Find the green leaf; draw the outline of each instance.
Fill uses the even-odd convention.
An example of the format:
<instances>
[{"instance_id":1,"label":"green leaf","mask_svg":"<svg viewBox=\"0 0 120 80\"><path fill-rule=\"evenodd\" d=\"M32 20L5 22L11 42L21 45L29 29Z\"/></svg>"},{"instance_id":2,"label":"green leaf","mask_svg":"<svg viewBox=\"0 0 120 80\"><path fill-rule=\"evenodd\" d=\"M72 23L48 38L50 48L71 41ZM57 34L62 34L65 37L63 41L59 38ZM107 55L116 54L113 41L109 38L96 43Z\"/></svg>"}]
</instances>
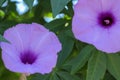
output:
<instances>
[{"instance_id":1,"label":"green leaf","mask_svg":"<svg viewBox=\"0 0 120 80\"><path fill-rule=\"evenodd\" d=\"M51 3L53 15L55 17L58 13L64 9L65 5L67 5L67 3L71 0L51 0Z\"/></svg>"},{"instance_id":2,"label":"green leaf","mask_svg":"<svg viewBox=\"0 0 120 80\"><path fill-rule=\"evenodd\" d=\"M71 73L73 74L77 72L77 71L83 67L88 60L90 56L92 51L93 51L94 47L90 45L87 46L81 50L81 51L78 56L68 63L69 64L73 65L72 66Z\"/></svg>"},{"instance_id":3,"label":"green leaf","mask_svg":"<svg viewBox=\"0 0 120 80\"><path fill-rule=\"evenodd\" d=\"M0 33L0 42L4 42L11 43L7 40L6 40Z\"/></svg>"},{"instance_id":4,"label":"green leaf","mask_svg":"<svg viewBox=\"0 0 120 80\"><path fill-rule=\"evenodd\" d=\"M50 30L55 31L57 31L54 29L59 28L59 29L65 26L62 25L66 25L64 24L68 21L64 19L57 19L50 22L51 23L46 23L44 26Z\"/></svg>"},{"instance_id":5,"label":"green leaf","mask_svg":"<svg viewBox=\"0 0 120 80\"><path fill-rule=\"evenodd\" d=\"M49 80L60 80L56 73L53 73L55 74L51 75Z\"/></svg>"},{"instance_id":6,"label":"green leaf","mask_svg":"<svg viewBox=\"0 0 120 80\"><path fill-rule=\"evenodd\" d=\"M73 5L72 1L68 3L67 6L69 8L65 9L65 7L61 13L63 13L69 16L69 17L73 17L74 13L73 9Z\"/></svg>"},{"instance_id":7,"label":"green leaf","mask_svg":"<svg viewBox=\"0 0 120 80\"><path fill-rule=\"evenodd\" d=\"M60 71L56 73L59 75L62 79L63 77L63 80L81 80L78 76L74 75L72 75L69 73L64 71Z\"/></svg>"},{"instance_id":8,"label":"green leaf","mask_svg":"<svg viewBox=\"0 0 120 80\"><path fill-rule=\"evenodd\" d=\"M19 23L13 20L11 21L5 20L7 21L4 21L0 22L0 34L3 34L5 30L9 28L10 27L14 26L15 25Z\"/></svg>"},{"instance_id":9,"label":"green leaf","mask_svg":"<svg viewBox=\"0 0 120 80\"><path fill-rule=\"evenodd\" d=\"M56 75L58 74L54 74L54 80L62 80Z\"/></svg>"},{"instance_id":10,"label":"green leaf","mask_svg":"<svg viewBox=\"0 0 120 80\"><path fill-rule=\"evenodd\" d=\"M65 61L72 51L74 46L74 39L72 39L72 38L68 36L63 32L64 33L62 33L58 35L60 40L62 44L62 50L59 54L57 66L61 66Z\"/></svg>"},{"instance_id":11,"label":"green leaf","mask_svg":"<svg viewBox=\"0 0 120 80\"><path fill-rule=\"evenodd\" d=\"M1 8L2 4L7 0L0 0L0 6Z\"/></svg>"},{"instance_id":12,"label":"green leaf","mask_svg":"<svg viewBox=\"0 0 120 80\"><path fill-rule=\"evenodd\" d=\"M70 30L66 30L66 32L65 32L67 36L72 37L70 38L75 38L73 32Z\"/></svg>"},{"instance_id":13,"label":"green leaf","mask_svg":"<svg viewBox=\"0 0 120 80\"><path fill-rule=\"evenodd\" d=\"M108 70L110 73L111 74L118 80L120 80L120 56L115 54L108 54L107 57L107 63L108 61L107 66Z\"/></svg>"},{"instance_id":14,"label":"green leaf","mask_svg":"<svg viewBox=\"0 0 120 80\"><path fill-rule=\"evenodd\" d=\"M28 77L27 76L27 80L48 80L50 76L49 74L42 75L40 74L36 74L32 75Z\"/></svg>"},{"instance_id":15,"label":"green leaf","mask_svg":"<svg viewBox=\"0 0 120 80\"><path fill-rule=\"evenodd\" d=\"M87 77L87 79L85 80L99 80L103 79L104 75L106 71L106 57L104 53L103 55L103 53L99 51L94 51L97 52L93 54L89 60L88 63Z\"/></svg>"},{"instance_id":16,"label":"green leaf","mask_svg":"<svg viewBox=\"0 0 120 80\"><path fill-rule=\"evenodd\" d=\"M26 3L30 10L32 9L34 0L24 0L25 4Z\"/></svg>"},{"instance_id":17,"label":"green leaf","mask_svg":"<svg viewBox=\"0 0 120 80\"><path fill-rule=\"evenodd\" d=\"M117 80L107 71L105 75L103 80Z\"/></svg>"}]
</instances>

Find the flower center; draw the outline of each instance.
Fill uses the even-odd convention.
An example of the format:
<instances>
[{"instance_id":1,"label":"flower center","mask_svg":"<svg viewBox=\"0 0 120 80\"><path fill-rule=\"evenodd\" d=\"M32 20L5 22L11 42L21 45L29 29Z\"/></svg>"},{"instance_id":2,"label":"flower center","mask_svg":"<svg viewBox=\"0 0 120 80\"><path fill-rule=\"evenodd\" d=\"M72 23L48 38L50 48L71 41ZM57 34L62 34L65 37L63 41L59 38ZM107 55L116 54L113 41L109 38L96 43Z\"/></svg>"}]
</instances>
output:
<instances>
[{"instance_id":1,"label":"flower center","mask_svg":"<svg viewBox=\"0 0 120 80\"><path fill-rule=\"evenodd\" d=\"M100 13L98 17L98 22L102 27L106 28L110 28L115 22L115 18L112 13L107 12L105 13Z\"/></svg>"},{"instance_id":2,"label":"flower center","mask_svg":"<svg viewBox=\"0 0 120 80\"><path fill-rule=\"evenodd\" d=\"M20 54L20 56L21 62L25 64L32 64L36 61L37 57L37 55L30 51L27 51Z\"/></svg>"}]
</instances>

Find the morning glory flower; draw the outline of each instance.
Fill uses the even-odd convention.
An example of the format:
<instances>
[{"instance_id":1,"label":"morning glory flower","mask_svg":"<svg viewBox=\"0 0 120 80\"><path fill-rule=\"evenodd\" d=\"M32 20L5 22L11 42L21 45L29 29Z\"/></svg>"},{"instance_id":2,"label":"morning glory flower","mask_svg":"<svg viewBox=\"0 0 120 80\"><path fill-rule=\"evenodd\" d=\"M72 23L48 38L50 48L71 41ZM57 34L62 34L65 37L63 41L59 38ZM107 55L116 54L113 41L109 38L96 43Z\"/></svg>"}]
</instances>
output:
<instances>
[{"instance_id":1,"label":"morning glory flower","mask_svg":"<svg viewBox=\"0 0 120 80\"><path fill-rule=\"evenodd\" d=\"M84 42L94 45L97 49L107 53L115 53L119 51L120 51L120 10L119 6L120 4L120 0L91 0L79 0L77 4L74 7L74 16L72 22L72 30L76 38L81 41Z\"/></svg>"},{"instance_id":2,"label":"morning glory flower","mask_svg":"<svg viewBox=\"0 0 120 80\"><path fill-rule=\"evenodd\" d=\"M56 35L52 32L45 28L41 25L36 23L31 23L33 24L19 24L14 27L10 28L5 31L4 36L10 43L1 43L2 53L2 59L5 65L5 67L11 71L16 72L30 74L39 73L43 74L48 73L50 73L55 66L57 61L57 54L61 49L61 44L58 39Z\"/></svg>"}]
</instances>

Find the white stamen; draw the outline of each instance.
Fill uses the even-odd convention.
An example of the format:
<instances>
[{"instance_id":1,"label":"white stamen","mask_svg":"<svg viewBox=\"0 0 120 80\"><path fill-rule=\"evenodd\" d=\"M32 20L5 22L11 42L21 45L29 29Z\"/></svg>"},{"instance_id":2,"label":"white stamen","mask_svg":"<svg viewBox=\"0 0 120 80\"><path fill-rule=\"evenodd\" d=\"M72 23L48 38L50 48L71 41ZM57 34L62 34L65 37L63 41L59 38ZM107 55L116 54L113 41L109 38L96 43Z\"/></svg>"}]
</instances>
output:
<instances>
[{"instance_id":1,"label":"white stamen","mask_svg":"<svg viewBox=\"0 0 120 80\"><path fill-rule=\"evenodd\" d=\"M110 24L110 20L105 20L103 21L107 24Z\"/></svg>"}]
</instances>

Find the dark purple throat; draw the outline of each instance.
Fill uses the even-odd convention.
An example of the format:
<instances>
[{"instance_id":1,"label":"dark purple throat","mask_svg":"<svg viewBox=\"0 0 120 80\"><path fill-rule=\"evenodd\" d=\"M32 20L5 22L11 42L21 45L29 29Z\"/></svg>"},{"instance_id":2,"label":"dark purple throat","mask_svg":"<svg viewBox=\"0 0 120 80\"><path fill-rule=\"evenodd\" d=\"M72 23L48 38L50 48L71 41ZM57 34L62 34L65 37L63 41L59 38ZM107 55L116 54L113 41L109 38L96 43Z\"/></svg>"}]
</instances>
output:
<instances>
[{"instance_id":1,"label":"dark purple throat","mask_svg":"<svg viewBox=\"0 0 120 80\"><path fill-rule=\"evenodd\" d=\"M104 28L108 28L113 27L111 26L115 24L115 16L110 12L103 12L99 14L98 17L98 24Z\"/></svg>"},{"instance_id":2,"label":"dark purple throat","mask_svg":"<svg viewBox=\"0 0 120 80\"><path fill-rule=\"evenodd\" d=\"M20 55L21 62L25 64L32 64L36 61L37 57L38 56L34 53L30 51L25 51L27 52L22 52Z\"/></svg>"}]
</instances>

